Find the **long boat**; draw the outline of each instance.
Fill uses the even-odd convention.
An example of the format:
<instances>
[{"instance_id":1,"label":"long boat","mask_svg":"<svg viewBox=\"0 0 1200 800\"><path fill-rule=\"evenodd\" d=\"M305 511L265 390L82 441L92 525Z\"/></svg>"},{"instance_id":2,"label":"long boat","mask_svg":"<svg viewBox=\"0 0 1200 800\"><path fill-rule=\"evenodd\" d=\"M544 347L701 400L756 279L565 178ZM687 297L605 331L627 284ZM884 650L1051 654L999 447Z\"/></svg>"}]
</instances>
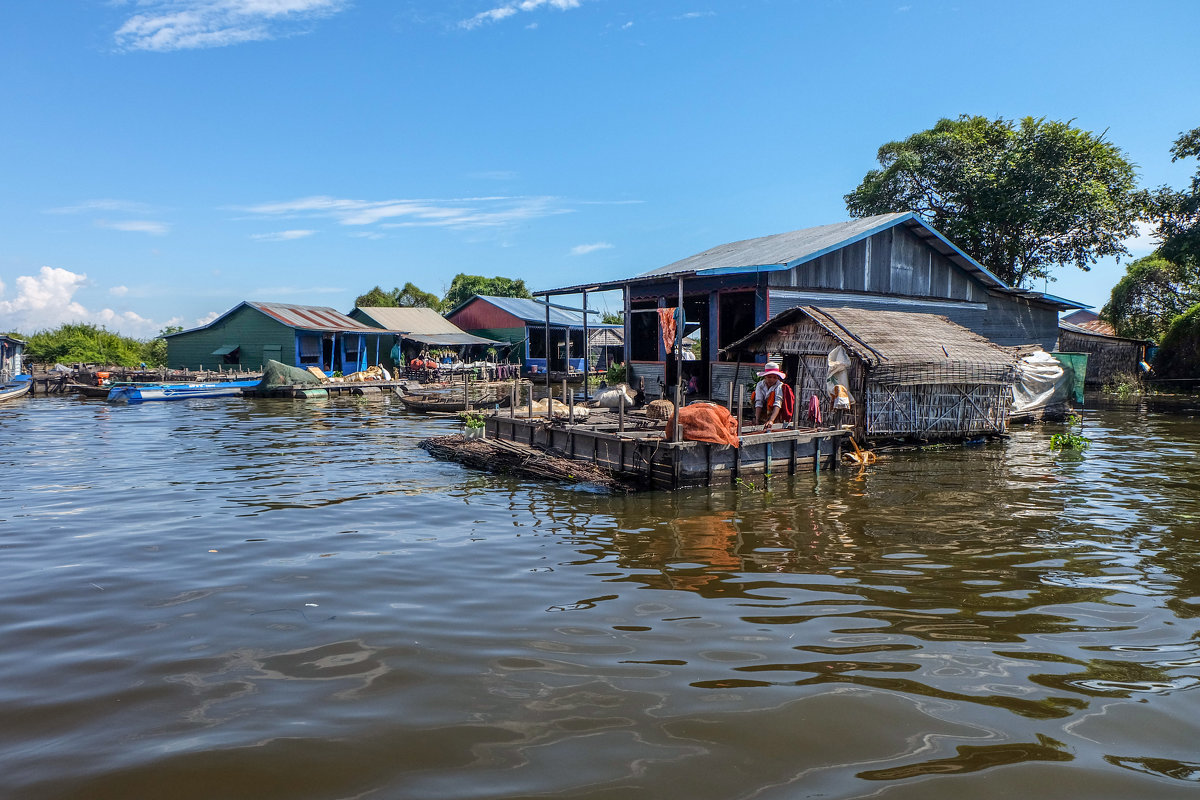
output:
<instances>
[{"instance_id":1,"label":"long boat","mask_svg":"<svg viewBox=\"0 0 1200 800\"><path fill-rule=\"evenodd\" d=\"M14 378L0 385L0 402L16 399L29 393L32 386L32 376L28 375L19 375Z\"/></svg>"},{"instance_id":2,"label":"long boat","mask_svg":"<svg viewBox=\"0 0 1200 800\"><path fill-rule=\"evenodd\" d=\"M194 398L211 398L233 396L241 396L244 389L257 387L262 380L248 380L204 383L152 384L140 384L116 386L109 391L106 399L110 402L138 403L148 401L161 401Z\"/></svg>"},{"instance_id":3,"label":"long boat","mask_svg":"<svg viewBox=\"0 0 1200 800\"><path fill-rule=\"evenodd\" d=\"M456 386L448 383L441 388L414 393L407 390L406 386L397 387L398 398L407 410L424 413L452 413L466 411L467 401L460 384ZM469 383L471 409L490 408L496 406L507 407L510 401L510 392L515 382L511 381L481 381ZM519 385L522 392L527 391L528 383L523 381Z\"/></svg>"}]
</instances>

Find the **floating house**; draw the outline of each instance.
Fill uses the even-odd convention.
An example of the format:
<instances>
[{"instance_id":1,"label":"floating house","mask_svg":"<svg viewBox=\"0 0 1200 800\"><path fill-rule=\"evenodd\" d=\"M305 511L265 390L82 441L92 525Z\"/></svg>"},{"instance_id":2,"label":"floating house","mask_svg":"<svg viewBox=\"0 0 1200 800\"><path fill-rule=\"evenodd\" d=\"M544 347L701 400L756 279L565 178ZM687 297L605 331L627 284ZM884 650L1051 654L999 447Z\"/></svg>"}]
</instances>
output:
<instances>
[{"instance_id":1,"label":"floating house","mask_svg":"<svg viewBox=\"0 0 1200 800\"><path fill-rule=\"evenodd\" d=\"M349 374L376 364L391 346L389 340L397 331L388 331L383 335L378 327L368 325L328 307L245 301L201 327L167 335L168 365L173 368L196 369L224 368L259 371L269 359L300 368L316 367L327 373L338 372Z\"/></svg>"},{"instance_id":2,"label":"floating house","mask_svg":"<svg viewBox=\"0 0 1200 800\"><path fill-rule=\"evenodd\" d=\"M536 293L553 301L554 295L581 294L597 291L622 290L625 310L625 356L635 378L642 377L651 393L661 384L675 383L667 368L675 363L663 343L661 309L683 306L686 326L700 326L701 358L680 363L684 383L695 374L700 392L721 400L735 374L748 375L754 364L740 364L732 345L782 311L807 305L941 316L1001 346L1038 344L1049 352L1058 345L1058 313L1083 305L1038 292L1012 288L911 212L880 215L721 245L631 278L572 286Z\"/></svg>"},{"instance_id":3,"label":"floating house","mask_svg":"<svg viewBox=\"0 0 1200 800\"><path fill-rule=\"evenodd\" d=\"M509 347L508 361L522 364L524 372L567 372L568 357L571 370L581 372L585 369L584 342L591 332L620 326L598 324L589 320L585 324L585 314L580 311L532 299L477 295L446 313L446 319L468 333L506 343ZM551 347L547 348L547 326ZM595 310L587 314L599 315Z\"/></svg>"},{"instance_id":4,"label":"floating house","mask_svg":"<svg viewBox=\"0 0 1200 800\"><path fill-rule=\"evenodd\" d=\"M1012 352L942 316L925 313L853 308L825 308L808 306L787 309L730 346L727 351L744 359L753 354L780 358L802 415L816 396L823 423L853 424L860 439L961 439L1005 433L1012 401L1012 386L1016 378L1016 357ZM843 363L841 382L853 400L849 414L841 420L830 404L830 371ZM747 369L740 377L754 379Z\"/></svg>"},{"instance_id":5,"label":"floating house","mask_svg":"<svg viewBox=\"0 0 1200 800\"><path fill-rule=\"evenodd\" d=\"M0 335L0 383L6 382L23 373L22 356L26 342L8 335Z\"/></svg>"},{"instance_id":6,"label":"floating house","mask_svg":"<svg viewBox=\"0 0 1200 800\"><path fill-rule=\"evenodd\" d=\"M1059 351L1066 353L1087 353L1085 384L1089 386L1099 386L1118 380L1140 376L1143 372L1140 364L1146 360L1147 341L1122 337L1104 331L1112 331L1112 327L1102 321L1087 326L1070 323L1065 318L1060 322Z\"/></svg>"},{"instance_id":7,"label":"floating house","mask_svg":"<svg viewBox=\"0 0 1200 800\"><path fill-rule=\"evenodd\" d=\"M421 307L357 307L348 314L352 319L372 327L400 333L390 333L381 338L373 337L368 340L368 351L372 350L375 341L380 341L383 345L380 349L380 362L388 371L396 372L397 365L402 369L423 350L451 348L460 353L471 348L482 349L504 344L498 341L465 332L433 309ZM393 364L390 352L397 336L401 340L403 365Z\"/></svg>"}]
</instances>

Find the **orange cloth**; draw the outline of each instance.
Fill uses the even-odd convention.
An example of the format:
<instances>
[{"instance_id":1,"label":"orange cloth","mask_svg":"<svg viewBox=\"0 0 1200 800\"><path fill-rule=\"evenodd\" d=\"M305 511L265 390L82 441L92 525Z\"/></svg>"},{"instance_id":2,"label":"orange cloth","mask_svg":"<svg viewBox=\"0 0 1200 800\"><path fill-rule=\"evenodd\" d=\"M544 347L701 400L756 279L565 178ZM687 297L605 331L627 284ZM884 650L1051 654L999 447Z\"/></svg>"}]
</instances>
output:
<instances>
[{"instance_id":1,"label":"orange cloth","mask_svg":"<svg viewBox=\"0 0 1200 800\"><path fill-rule=\"evenodd\" d=\"M737 423L732 414L724 406L707 403L696 403L679 408L679 420L683 428L683 440L710 442L738 447ZM669 441L674 435L674 418L668 420L666 434Z\"/></svg>"},{"instance_id":2,"label":"orange cloth","mask_svg":"<svg viewBox=\"0 0 1200 800\"><path fill-rule=\"evenodd\" d=\"M674 350L676 335L676 308L657 308L664 347L666 352L670 353Z\"/></svg>"}]
</instances>

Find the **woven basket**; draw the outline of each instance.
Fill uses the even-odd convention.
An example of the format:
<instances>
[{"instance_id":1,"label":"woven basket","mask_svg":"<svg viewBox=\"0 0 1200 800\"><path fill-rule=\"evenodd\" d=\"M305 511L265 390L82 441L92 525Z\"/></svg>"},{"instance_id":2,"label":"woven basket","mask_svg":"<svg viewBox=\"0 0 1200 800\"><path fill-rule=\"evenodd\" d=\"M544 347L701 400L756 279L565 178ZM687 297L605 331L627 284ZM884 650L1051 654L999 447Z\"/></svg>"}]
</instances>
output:
<instances>
[{"instance_id":1,"label":"woven basket","mask_svg":"<svg viewBox=\"0 0 1200 800\"><path fill-rule=\"evenodd\" d=\"M675 407L672 401L664 399L658 399L648 403L646 407L646 415L649 419L664 420L672 419L674 413Z\"/></svg>"}]
</instances>

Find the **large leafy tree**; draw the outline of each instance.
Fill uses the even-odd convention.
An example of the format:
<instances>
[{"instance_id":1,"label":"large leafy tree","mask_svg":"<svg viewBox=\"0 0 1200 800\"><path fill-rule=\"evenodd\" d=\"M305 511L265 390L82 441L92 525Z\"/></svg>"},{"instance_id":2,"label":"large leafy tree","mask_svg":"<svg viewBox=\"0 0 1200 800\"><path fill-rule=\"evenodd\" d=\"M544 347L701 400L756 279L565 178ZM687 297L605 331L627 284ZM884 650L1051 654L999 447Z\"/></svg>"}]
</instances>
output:
<instances>
[{"instance_id":1,"label":"large leafy tree","mask_svg":"<svg viewBox=\"0 0 1200 800\"><path fill-rule=\"evenodd\" d=\"M490 278L460 273L454 277L442 301L443 307L447 311L468 300L475 295L487 295L505 297L531 298L531 294L522 279L512 279L500 276Z\"/></svg>"},{"instance_id":2,"label":"large leafy tree","mask_svg":"<svg viewBox=\"0 0 1200 800\"><path fill-rule=\"evenodd\" d=\"M1148 195L1150 217L1157 225L1157 234L1161 244L1158 253L1171 261L1200 270L1200 167L1187 190L1177 192L1165 186ZM1172 162L1191 157L1200 159L1200 126L1181 135L1171 148Z\"/></svg>"},{"instance_id":3,"label":"large leafy tree","mask_svg":"<svg viewBox=\"0 0 1200 800\"><path fill-rule=\"evenodd\" d=\"M355 301L356 307L427 307L437 310L441 310L441 300L437 295L422 290L410 281L403 286L387 291L377 285L366 293L357 297Z\"/></svg>"},{"instance_id":4,"label":"large leafy tree","mask_svg":"<svg viewBox=\"0 0 1200 800\"><path fill-rule=\"evenodd\" d=\"M1128 264L1125 274L1112 290L1109 302L1102 309L1101 316L1112 324L1120 335L1135 338L1159 340L1175 318L1200 301L1200 274L1196 269L1167 260L1156 253Z\"/></svg>"},{"instance_id":5,"label":"large leafy tree","mask_svg":"<svg viewBox=\"0 0 1200 800\"><path fill-rule=\"evenodd\" d=\"M879 169L870 170L856 190L844 197L851 215L860 216L912 210L1011 286L1027 287L1059 265L1072 264L1086 271L1100 257L1129 254L1122 242L1131 236L1143 207L1135 190L1135 169L1118 148L1095 135L1062 122L1026 117L1019 122L967 115L939 121L933 128L884 145L878 150Z\"/></svg>"}]
</instances>

